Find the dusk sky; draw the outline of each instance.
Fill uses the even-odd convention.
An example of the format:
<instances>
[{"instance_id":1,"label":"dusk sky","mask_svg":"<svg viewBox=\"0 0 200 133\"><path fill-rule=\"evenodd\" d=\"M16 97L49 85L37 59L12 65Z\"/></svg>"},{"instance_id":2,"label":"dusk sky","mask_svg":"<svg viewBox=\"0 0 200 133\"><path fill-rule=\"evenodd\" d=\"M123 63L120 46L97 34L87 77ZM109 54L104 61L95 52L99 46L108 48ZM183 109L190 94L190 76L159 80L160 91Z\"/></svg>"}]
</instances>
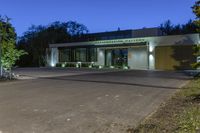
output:
<instances>
[{"instance_id":1,"label":"dusk sky","mask_svg":"<svg viewBox=\"0 0 200 133\"><path fill-rule=\"evenodd\" d=\"M87 26L90 32L100 32L116 30L119 26L121 30L128 29L136 29L146 27L156 27L166 20L170 19L174 24L181 24L186 22L190 19L194 19L195 17L192 12L191 6L194 4L195 0L0 0L0 15L6 15L12 19L12 23L16 29L19 36L29 28L32 24L37 25L46 25L52 22L57 21L70 21L68 20L76 21L83 24Z\"/></svg>"}]
</instances>

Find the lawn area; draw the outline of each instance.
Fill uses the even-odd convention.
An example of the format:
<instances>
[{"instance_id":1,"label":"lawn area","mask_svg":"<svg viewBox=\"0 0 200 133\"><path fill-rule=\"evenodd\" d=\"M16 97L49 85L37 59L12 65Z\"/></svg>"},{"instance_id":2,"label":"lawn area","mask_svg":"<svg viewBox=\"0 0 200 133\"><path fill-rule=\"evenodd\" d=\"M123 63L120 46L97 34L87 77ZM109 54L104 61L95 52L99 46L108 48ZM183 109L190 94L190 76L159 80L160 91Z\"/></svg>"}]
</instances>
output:
<instances>
[{"instance_id":1,"label":"lawn area","mask_svg":"<svg viewBox=\"0 0 200 133\"><path fill-rule=\"evenodd\" d=\"M164 104L155 112L153 113L147 118L135 129L128 129L127 132L130 133L200 133L200 79L194 79L187 85L179 91L170 99Z\"/></svg>"}]
</instances>

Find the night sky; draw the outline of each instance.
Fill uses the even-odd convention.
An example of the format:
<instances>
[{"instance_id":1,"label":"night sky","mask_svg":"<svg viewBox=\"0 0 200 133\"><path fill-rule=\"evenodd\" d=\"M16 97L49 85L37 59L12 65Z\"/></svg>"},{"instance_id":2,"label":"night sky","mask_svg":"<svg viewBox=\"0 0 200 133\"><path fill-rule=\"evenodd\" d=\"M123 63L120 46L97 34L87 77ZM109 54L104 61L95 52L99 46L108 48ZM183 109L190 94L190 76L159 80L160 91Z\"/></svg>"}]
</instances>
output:
<instances>
[{"instance_id":1,"label":"night sky","mask_svg":"<svg viewBox=\"0 0 200 133\"><path fill-rule=\"evenodd\" d=\"M125 29L136 29L146 27L156 27L169 18L174 24L181 24L186 22L190 19L194 19L195 17L192 12L191 6L194 4L195 0L0 0L0 15L6 15L12 19L12 23L16 29L19 36L29 28L32 24L37 25L46 25L52 22L57 21L67 21L71 20L76 21L83 24L87 26L90 32L100 32L116 30L119 26L121 30Z\"/></svg>"}]
</instances>

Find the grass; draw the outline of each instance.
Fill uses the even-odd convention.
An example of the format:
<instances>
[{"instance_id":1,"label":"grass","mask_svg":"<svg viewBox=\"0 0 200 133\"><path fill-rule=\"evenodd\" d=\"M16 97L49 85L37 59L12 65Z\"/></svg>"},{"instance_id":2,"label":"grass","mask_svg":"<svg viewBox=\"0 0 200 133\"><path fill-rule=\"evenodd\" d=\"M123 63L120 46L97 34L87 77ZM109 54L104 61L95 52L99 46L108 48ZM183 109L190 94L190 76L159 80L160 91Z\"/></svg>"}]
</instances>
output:
<instances>
[{"instance_id":1,"label":"grass","mask_svg":"<svg viewBox=\"0 0 200 133\"><path fill-rule=\"evenodd\" d=\"M147 118L136 128L131 128L127 130L127 133L200 133L200 79L194 79L186 86L179 91L169 100L164 104L154 113Z\"/></svg>"},{"instance_id":2,"label":"grass","mask_svg":"<svg viewBox=\"0 0 200 133\"><path fill-rule=\"evenodd\" d=\"M194 133L198 131L200 132L200 108L196 107L191 107L184 111L180 118L178 122L180 126L178 127L180 127L179 132Z\"/></svg>"}]
</instances>

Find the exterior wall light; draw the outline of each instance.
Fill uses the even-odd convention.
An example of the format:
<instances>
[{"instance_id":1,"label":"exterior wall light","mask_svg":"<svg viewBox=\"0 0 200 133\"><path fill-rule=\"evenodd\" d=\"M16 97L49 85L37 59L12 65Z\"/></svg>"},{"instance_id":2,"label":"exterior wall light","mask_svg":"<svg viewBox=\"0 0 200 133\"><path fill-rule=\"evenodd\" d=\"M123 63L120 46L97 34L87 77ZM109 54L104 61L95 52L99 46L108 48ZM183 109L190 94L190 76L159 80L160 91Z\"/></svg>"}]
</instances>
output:
<instances>
[{"instance_id":1,"label":"exterior wall light","mask_svg":"<svg viewBox=\"0 0 200 133\"><path fill-rule=\"evenodd\" d=\"M129 69L128 66L124 66L123 69L127 69L125 70Z\"/></svg>"},{"instance_id":2,"label":"exterior wall light","mask_svg":"<svg viewBox=\"0 0 200 133\"><path fill-rule=\"evenodd\" d=\"M62 67L65 67L66 63L62 63Z\"/></svg>"},{"instance_id":3,"label":"exterior wall light","mask_svg":"<svg viewBox=\"0 0 200 133\"><path fill-rule=\"evenodd\" d=\"M82 62L77 62L76 65L77 68L81 68L81 66Z\"/></svg>"},{"instance_id":4,"label":"exterior wall light","mask_svg":"<svg viewBox=\"0 0 200 133\"><path fill-rule=\"evenodd\" d=\"M51 48L51 59L50 63L51 61L50 65L51 67L55 67L58 62L58 49L56 48Z\"/></svg>"},{"instance_id":5,"label":"exterior wall light","mask_svg":"<svg viewBox=\"0 0 200 133\"><path fill-rule=\"evenodd\" d=\"M149 47L149 52L153 52L154 50L154 48L151 44Z\"/></svg>"},{"instance_id":6,"label":"exterior wall light","mask_svg":"<svg viewBox=\"0 0 200 133\"><path fill-rule=\"evenodd\" d=\"M91 62L88 67L91 68L94 66L94 62Z\"/></svg>"},{"instance_id":7,"label":"exterior wall light","mask_svg":"<svg viewBox=\"0 0 200 133\"><path fill-rule=\"evenodd\" d=\"M112 69L116 67L112 66L110 66L111 69L112 67Z\"/></svg>"},{"instance_id":8,"label":"exterior wall light","mask_svg":"<svg viewBox=\"0 0 200 133\"><path fill-rule=\"evenodd\" d=\"M51 66L51 67L55 67L55 65L52 61Z\"/></svg>"},{"instance_id":9,"label":"exterior wall light","mask_svg":"<svg viewBox=\"0 0 200 133\"><path fill-rule=\"evenodd\" d=\"M154 59L153 55L151 54L150 53L149 58L149 59L151 63Z\"/></svg>"},{"instance_id":10,"label":"exterior wall light","mask_svg":"<svg viewBox=\"0 0 200 133\"><path fill-rule=\"evenodd\" d=\"M104 68L100 65L99 68L100 69Z\"/></svg>"}]
</instances>

